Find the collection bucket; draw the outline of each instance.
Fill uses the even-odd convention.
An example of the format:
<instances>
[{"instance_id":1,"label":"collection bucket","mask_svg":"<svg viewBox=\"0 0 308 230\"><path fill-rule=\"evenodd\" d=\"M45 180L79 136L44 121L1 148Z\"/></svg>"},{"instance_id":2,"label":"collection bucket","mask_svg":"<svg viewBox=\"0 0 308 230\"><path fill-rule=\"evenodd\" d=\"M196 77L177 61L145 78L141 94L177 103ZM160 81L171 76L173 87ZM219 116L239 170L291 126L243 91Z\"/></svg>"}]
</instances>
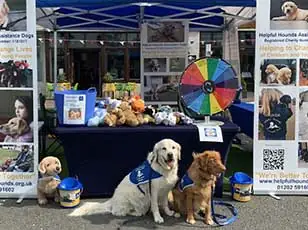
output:
<instances>
[{"instance_id":1,"label":"collection bucket","mask_svg":"<svg viewBox=\"0 0 308 230\"><path fill-rule=\"evenodd\" d=\"M229 179L231 187L231 194L234 200L236 200L242 202L246 202L251 200L252 189L253 181L251 177L246 174L241 172L237 172L231 177Z\"/></svg>"},{"instance_id":2,"label":"collection bucket","mask_svg":"<svg viewBox=\"0 0 308 230\"><path fill-rule=\"evenodd\" d=\"M54 95L59 125L86 125L89 119L92 118L94 113L97 93L96 88L90 88L87 90L55 90ZM67 100L66 102L65 104L65 100Z\"/></svg>"},{"instance_id":3,"label":"collection bucket","mask_svg":"<svg viewBox=\"0 0 308 230\"><path fill-rule=\"evenodd\" d=\"M80 202L80 196L83 190L83 186L82 185L76 178L69 177L64 179L63 179L59 185L58 184L58 188L60 196L60 205L65 208L72 208L78 206Z\"/></svg>"}]
</instances>

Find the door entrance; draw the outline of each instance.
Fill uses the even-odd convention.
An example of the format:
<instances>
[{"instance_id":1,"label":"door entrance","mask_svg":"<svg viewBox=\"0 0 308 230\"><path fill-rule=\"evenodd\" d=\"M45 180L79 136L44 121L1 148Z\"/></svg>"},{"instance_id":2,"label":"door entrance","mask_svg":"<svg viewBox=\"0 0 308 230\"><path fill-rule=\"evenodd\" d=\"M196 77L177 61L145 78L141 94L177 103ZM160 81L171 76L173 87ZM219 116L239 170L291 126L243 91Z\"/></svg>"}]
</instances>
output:
<instances>
[{"instance_id":1,"label":"door entrance","mask_svg":"<svg viewBox=\"0 0 308 230\"><path fill-rule=\"evenodd\" d=\"M79 89L87 89L91 87L96 87L96 88L98 92L100 88L99 83L99 76L100 78L99 69L99 54L100 50L98 49L74 49L73 54L74 52L74 70L75 82L79 82Z\"/></svg>"}]
</instances>

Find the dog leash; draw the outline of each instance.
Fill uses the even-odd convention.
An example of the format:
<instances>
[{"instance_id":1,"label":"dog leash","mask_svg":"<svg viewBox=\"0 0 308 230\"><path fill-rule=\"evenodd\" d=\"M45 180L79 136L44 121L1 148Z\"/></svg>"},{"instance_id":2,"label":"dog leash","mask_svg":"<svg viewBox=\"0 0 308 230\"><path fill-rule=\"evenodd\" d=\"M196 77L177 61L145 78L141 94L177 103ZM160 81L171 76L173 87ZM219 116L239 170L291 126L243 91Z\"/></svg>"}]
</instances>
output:
<instances>
[{"instance_id":1,"label":"dog leash","mask_svg":"<svg viewBox=\"0 0 308 230\"><path fill-rule=\"evenodd\" d=\"M219 225L219 226L223 226L228 225L232 223L236 220L238 215L238 211L232 204L221 201L214 200L214 190L212 186L211 204L211 207L212 217L215 223ZM217 214L214 207L215 205L224 206L228 208L232 214L232 217L228 218L225 215Z\"/></svg>"}]
</instances>

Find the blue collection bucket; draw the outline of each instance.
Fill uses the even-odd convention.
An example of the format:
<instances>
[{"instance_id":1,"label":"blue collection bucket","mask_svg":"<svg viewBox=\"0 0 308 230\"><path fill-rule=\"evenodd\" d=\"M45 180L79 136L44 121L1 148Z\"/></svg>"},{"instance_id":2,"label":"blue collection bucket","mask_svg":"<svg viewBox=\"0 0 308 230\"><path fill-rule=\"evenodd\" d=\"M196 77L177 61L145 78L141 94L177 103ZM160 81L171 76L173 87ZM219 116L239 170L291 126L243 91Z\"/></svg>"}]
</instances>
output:
<instances>
[{"instance_id":1,"label":"blue collection bucket","mask_svg":"<svg viewBox=\"0 0 308 230\"><path fill-rule=\"evenodd\" d=\"M72 208L78 206L80 202L80 197L83 190L83 187L81 183L75 178L71 177L64 178L58 186L58 188L60 196L60 205L65 208Z\"/></svg>"},{"instance_id":2,"label":"blue collection bucket","mask_svg":"<svg viewBox=\"0 0 308 230\"><path fill-rule=\"evenodd\" d=\"M250 200L251 200L252 189L253 181L251 177L246 174L242 172L235 172L233 176L229 178L231 189L231 194L234 200L236 200L242 202L246 202Z\"/></svg>"},{"instance_id":3,"label":"blue collection bucket","mask_svg":"<svg viewBox=\"0 0 308 230\"><path fill-rule=\"evenodd\" d=\"M56 106L59 125L86 125L89 119L93 117L94 113L97 93L96 88L90 88L87 90L58 90L54 92L55 98L55 102ZM79 106L83 103L73 102L75 103L73 105L69 104L64 109L64 98L70 97L64 95L71 95L70 99L76 100L80 100L79 102L85 101L85 106ZM81 116L70 116L71 112L75 114L79 114ZM80 114L84 114L84 118L82 115ZM64 117L64 112L66 114ZM81 110L85 109L85 111Z\"/></svg>"}]
</instances>

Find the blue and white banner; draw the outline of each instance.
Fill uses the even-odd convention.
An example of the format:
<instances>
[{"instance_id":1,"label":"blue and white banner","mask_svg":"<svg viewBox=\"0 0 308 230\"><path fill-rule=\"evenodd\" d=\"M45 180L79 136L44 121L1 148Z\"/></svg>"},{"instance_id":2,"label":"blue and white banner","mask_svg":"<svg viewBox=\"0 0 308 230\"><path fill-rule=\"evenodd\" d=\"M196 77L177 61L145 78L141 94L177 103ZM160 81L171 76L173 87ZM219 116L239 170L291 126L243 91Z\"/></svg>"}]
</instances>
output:
<instances>
[{"instance_id":1,"label":"blue and white banner","mask_svg":"<svg viewBox=\"0 0 308 230\"><path fill-rule=\"evenodd\" d=\"M289 1L279 0L257 0L256 41L255 76L254 154L254 194L266 194L270 193L283 194L308 194L308 121L308 29L308 1L304 0Z\"/></svg>"},{"instance_id":2,"label":"blue and white banner","mask_svg":"<svg viewBox=\"0 0 308 230\"><path fill-rule=\"evenodd\" d=\"M36 6L34 0L0 0L0 102L0 197L14 197L18 198L23 197L27 198L36 197L37 178L38 178L37 168L39 151L38 146L38 131L39 127L38 118L38 100L37 77L37 59L36 36Z\"/></svg>"}]
</instances>

